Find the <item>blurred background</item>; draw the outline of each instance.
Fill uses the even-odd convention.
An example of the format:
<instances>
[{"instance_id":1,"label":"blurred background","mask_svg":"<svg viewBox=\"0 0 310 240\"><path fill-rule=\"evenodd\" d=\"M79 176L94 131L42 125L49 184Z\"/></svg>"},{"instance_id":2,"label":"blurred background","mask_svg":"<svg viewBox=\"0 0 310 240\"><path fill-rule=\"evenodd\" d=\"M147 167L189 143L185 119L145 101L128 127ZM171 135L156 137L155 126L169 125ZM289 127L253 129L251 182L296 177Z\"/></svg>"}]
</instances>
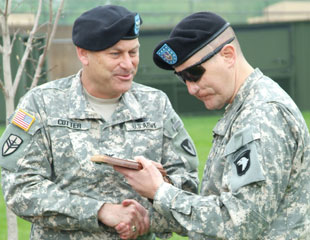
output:
<instances>
[{"instance_id":1,"label":"blurred background","mask_svg":"<svg viewBox=\"0 0 310 240\"><path fill-rule=\"evenodd\" d=\"M310 104L309 97L310 83L309 79L310 73L310 0L289 1L271 0L78 0L65 0L64 8L61 15L56 34L44 65L44 73L40 79L39 84L74 74L81 68L71 38L72 26L75 19L83 12L99 5L111 4L123 6L140 14L143 20L139 38L141 45L139 70L135 81L161 89L168 95L175 109L181 116L186 128L194 140L200 160L199 167L199 178L201 178L206 158L212 143L212 130L220 115L220 111L207 111L201 102L188 94L186 88L174 75L171 71L167 71L157 68L152 60L153 49L160 41L166 38L173 27L184 17L194 12L201 11L212 11L220 15L230 22L235 30L245 56L253 67L258 67L267 75L274 79L295 101L303 113L310 128ZM12 0L12 13L9 18L12 37L17 29L18 32L11 59L13 75L14 76L25 48L25 43L34 22L39 0ZM43 36L46 31L44 27L38 32L36 48L32 50L31 57L27 63L15 99L15 104L29 89L35 67L35 61L41 53L44 43ZM0 188L0 240L7 239L5 209L2 193ZM19 239L29 239L30 223L18 218ZM5 107L4 96L0 90L0 137L4 130L5 122ZM40 20L42 24L46 23L49 17L48 2L44 0L43 11ZM2 56L0 56L0 81L3 77ZM6 0L0 0L0 11L4 8ZM53 5L56 11L60 0L54 0ZM174 234L173 240L186 239ZM0 45L2 42L1 31L0 33Z\"/></svg>"},{"instance_id":2,"label":"blurred background","mask_svg":"<svg viewBox=\"0 0 310 240\"><path fill-rule=\"evenodd\" d=\"M66 0L53 43L44 67L45 74L41 78L40 83L56 79L76 73L81 67L76 55L71 38L72 25L75 19L83 12L96 6L108 4L122 5L133 11L137 12L142 16L143 22L140 34L140 41L141 45L139 70L135 81L161 89L167 93L174 107L181 115L204 114L210 114L205 109L202 103L187 94L187 90L176 78L172 72L158 69L152 61L152 53L155 46L163 39L167 37L171 29L184 17L194 12L201 11L212 11L222 16L233 25L246 57L254 67L259 67L262 71L280 84L292 97L302 110L310 110L310 103L308 99L310 67L309 63L310 49L308 45L310 41L310 1L248 0L133 0ZM12 3L11 29L24 29L20 33L20 37L25 43L28 32L33 23L38 2L37 0L17 0ZM31 80L25 72L23 81L20 85L15 102L27 91ZM24 46L16 44L14 49L16 56L16 67ZM48 17L48 5L44 4L40 22L46 22ZM0 111L0 124L5 122L4 111ZM0 92L0 109L4 109L4 99ZM30 61L27 66L27 72L33 71ZM39 49L32 52L34 58L39 54ZM54 5L56 10L59 0L55 0ZM5 0L0 0L3 7ZM0 58L0 75L2 70Z\"/></svg>"},{"instance_id":3,"label":"blurred background","mask_svg":"<svg viewBox=\"0 0 310 240\"><path fill-rule=\"evenodd\" d=\"M294 0L290 1L276 0L199 0L82 0L78 1L74 0L65 0L63 12L60 22L61 25L71 25L78 16L83 12L96 6L110 4L121 5L133 11L139 12L143 17L144 23L144 27L170 27L174 25L185 16L198 11L213 11L224 17L232 23L237 23L262 22L274 20L278 21L283 20L310 19L309 0ZM12 0L14 13L34 13L38 5L38 0ZM48 7L45 3L45 13L40 20L45 21L48 14ZM54 4L55 10L60 0L54 0ZM5 1L1 0L0 3Z\"/></svg>"}]
</instances>

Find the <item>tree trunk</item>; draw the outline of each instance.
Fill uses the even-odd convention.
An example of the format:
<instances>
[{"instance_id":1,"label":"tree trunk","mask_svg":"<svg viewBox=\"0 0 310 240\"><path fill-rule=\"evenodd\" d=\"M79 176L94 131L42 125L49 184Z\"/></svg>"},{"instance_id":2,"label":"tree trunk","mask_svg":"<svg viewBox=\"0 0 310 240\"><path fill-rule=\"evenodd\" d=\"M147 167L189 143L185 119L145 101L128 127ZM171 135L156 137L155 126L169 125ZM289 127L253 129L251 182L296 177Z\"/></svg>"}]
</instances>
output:
<instances>
[{"instance_id":1,"label":"tree trunk","mask_svg":"<svg viewBox=\"0 0 310 240\"><path fill-rule=\"evenodd\" d=\"M4 93L6 105L6 117L9 117L14 111L14 99L15 93L12 88L12 76L10 58L12 49L11 45L9 27L7 21L7 16L1 16L2 41L3 41L2 55L3 65L4 88ZM8 240L18 240L18 234L17 219L14 213L10 209L6 208L7 226ZM10 7L11 1L7 1L8 7ZM5 12L8 13L10 12Z\"/></svg>"},{"instance_id":2,"label":"tree trunk","mask_svg":"<svg viewBox=\"0 0 310 240\"><path fill-rule=\"evenodd\" d=\"M6 114L6 118L10 117L11 115L12 114L13 114L15 108L14 103L14 96L8 95L6 95L5 98ZM8 121L6 121L6 125L8 125Z\"/></svg>"},{"instance_id":3,"label":"tree trunk","mask_svg":"<svg viewBox=\"0 0 310 240\"><path fill-rule=\"evenodd\" d=\"M17 218L15 214L8 208L6 208L7 226L8 240L18 240L18 233ZM15 108L14 105L14 96L12 96L9 94L5 96L6 114L7 119L12 114L13 114ZM6 125L8 125L8 121L6 121Z\"/></svg>"},{"instance_id":4,"label":"tree trunk","mask_svg":"<svg viewBox=\"0 0 310 240\"><path fill-rule=\"evenodd\" d=\"M26 62L33 47L33 40L39 26L39 20L42 8L43 0L39 0L38 8L33 27L28 37L25 50L17 71L14 81L13 80L11 66L11 56L14 43L17 32L15 33L12 42L8 21L8 17L11 13L11 8L12 0L6 0L4 9L0 9L0 29L2 32L2 45L0 42L0 57L2 54L2 59L3 81L0 77L0 88L3 92L5 97L6 115L7 118L13 114L15 107L14 100L19 83L24 70ZM48 24L53 27L48 29L47 39L47 43L43 50L44 54L40 58L31 87L37 86L37 82L41 74L41 70L43 62L55 33L59 18L64 4L64 0L60 0L58 9L55 20L53 25L53 8L52 6L53 0L49 0L50 18ZM18 240L18 236L17 217L12 211L7 208L6 210L7 220L8 240ZM8 120L5 124L8 125Z\"/></svg>"},{"instance_id":5,"label":"tree trunk","mask_svg":"<svg viewBox=\"0 0 310 240\"><path fill-rule=\"evenodd\" d=\"M18 231L17 220L16 216L10 209L6 208L7 223L8 239L9 240L18 240Z\"/></svg>"}]
</instances>

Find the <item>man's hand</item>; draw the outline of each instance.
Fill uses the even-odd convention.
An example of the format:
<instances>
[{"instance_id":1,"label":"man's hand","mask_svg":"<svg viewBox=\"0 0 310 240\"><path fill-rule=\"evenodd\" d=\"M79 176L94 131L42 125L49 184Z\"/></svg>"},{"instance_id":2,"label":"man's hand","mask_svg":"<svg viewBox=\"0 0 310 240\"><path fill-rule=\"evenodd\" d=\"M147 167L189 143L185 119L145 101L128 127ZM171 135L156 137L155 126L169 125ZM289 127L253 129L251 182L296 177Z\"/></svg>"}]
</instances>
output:
<instances>
[{"instance_id":1,"label":"man's hand","mask_svg":"<svg viewBox=\"0 0 310 240\"><path fill-rule=\"evenodd\" d=\"M122 222L115 227L116 230L119 234L121 239L130 239L134 238L139 235L143 235L147 233L149 230L150 223L149 222L149 216L147 210L146 210L137 202L135 200L127 199L122 202L123 207L124 206L128 206L132 204L135 205L139 213L142 218L142 221L139 226L127 224L123 222ZM136 232L133 232L134 228L136 228Z\"/></svg>"},{"instance_id":2,"label":"man's hand","mask_svg":"<svg viewBox=\"0 0 310 240\"><path fill-rule=\"evenodd\" d=\"M147 232L149 228L149 218L147 210L144 207L134 200L124 200L122 204L116 204L106 203L102 206L98 212L98 219L104 224L111 227L114 227L123 238L124 240L129 238L134 239L138 236ZM122 224L118 226L121 222Z\"/></svg>"},{"instance_id":3,"label":"man's hand","mask_svg":"<svg viewBox=\"0 0 310 240\"><path fill-rule=\"evenodd\" d=\"M143 166L142 170L133 170L115 166L114 165L114 169L124 175L128 182L132 187L135 191L136 191L141 195L150 199L153 199L157 190L159 187L164 181L162 176L160 172L155 166L153 162L153 161L148 160L143 157L136 157L135 160L139 161L142 165Z\"/></svg>"}]
</instances>

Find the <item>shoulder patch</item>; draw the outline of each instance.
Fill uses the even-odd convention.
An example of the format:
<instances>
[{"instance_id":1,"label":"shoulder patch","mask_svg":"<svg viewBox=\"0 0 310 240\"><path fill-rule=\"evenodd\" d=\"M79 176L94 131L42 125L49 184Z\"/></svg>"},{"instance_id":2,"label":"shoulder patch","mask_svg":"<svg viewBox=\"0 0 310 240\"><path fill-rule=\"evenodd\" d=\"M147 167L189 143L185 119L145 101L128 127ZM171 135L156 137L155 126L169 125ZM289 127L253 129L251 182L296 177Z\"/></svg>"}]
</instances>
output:
<instances>
[{"instance_id":1,"label":"shoulder patch","mask_svg":"<svg viewBox=\"0 0 310 240\"><path fill-rule=\"evenodd\" d=\"M189 139L185 139L181 144L181 147L189 154L193 156L196 156L196 152L194 147L190 140Z\"/></svg>"},{"instance_id":2,"label":"shoulder patch","mask_svg":"<svg viewBox=\"0 0 310 240\"><path fill-rule=\"evenodd\" d=\"M18 136L13 134L9 134L11 135L7 138L2 147L2 156L7 156L13 153L20 147L23 142L23 140Z\"/></svg>"},{"instance_id":3,"label":"shoulder patch","mask_svg":"<svg viewBox=\"0 0 310 240\"><path fill-rule=\"evenodd\" d=\"M242 152L237 158L234 162L234 164L235 164L238 176L242 176L243 175L247 172L250 167L251 160L250 157L250 150L245 150L247 151Z\"/></svg>"},{"instance_id":4,"label":"shoulder patch","mask_svg":"<svg viewBox=\"0 0 310 240\"><path fill-rule=\"evenodd\" d=\"M27 132L28 131L35 120L35 117L24 111L20 109L19 109L14 116L12 120L12 124L16 125L17 126Z\"/></svg>"},{"instance_id":5,"label":"shoulder patch","mask_svg":"<svg viewBox=\"0 0 310 240\"><path fill-rule=\"evenodd\" d=\"M10 171L17 171L18 167L18 162L25 154L25 150L31 141L32 135L25 131L21 128L17 127L13 124L9 124L3 133L0 139L0 147L1 151L0 156L0 167L6 169Z\"/></svg>"}]
</instances>

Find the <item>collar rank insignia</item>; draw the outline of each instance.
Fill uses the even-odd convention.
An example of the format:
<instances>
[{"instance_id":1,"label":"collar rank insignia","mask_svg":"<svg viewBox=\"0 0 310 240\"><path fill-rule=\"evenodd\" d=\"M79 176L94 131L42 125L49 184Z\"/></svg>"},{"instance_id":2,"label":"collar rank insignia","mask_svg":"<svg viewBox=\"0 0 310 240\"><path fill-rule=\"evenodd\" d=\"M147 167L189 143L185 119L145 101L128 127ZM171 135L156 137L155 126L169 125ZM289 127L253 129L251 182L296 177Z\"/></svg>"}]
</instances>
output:
<instances>
[{"instance_id":1,"label":"collar rank insignia","mask_svg":"<svg viewBox=\"0 0 310 240\"><path fill-rule=\"evenodd\" d=\"M23 142L23 141L20 137L13 134L10 134L10 135L5 142L2 147L2 156L7 156L15 152L20 146Z\"/></svg>"},{"instance_id":2,"label":"collar rank insignia","mask_svg":"<svg viewBox=\"0 0 310 240\"><path fill-rule=\"evenodd\" d=\"M193 156L196 156L196 152L194 147L190 140L189 139L185 139L181 144L181 147L188 153Z\"/></svg>"},{"instance_id":3,"label":"collar rank insignia","mask_svg":"<svg viewBox=\"0 0 310 240\"><path fill-rule=\"evenodd\" d=\"M176 53L166 44L165 44L155 53L162 58L162 60L171 65L174 65L177 61L178 59Z\"/></svg>"},{"instance_id":4,"label":"collar rank insignia","mask_svg":"<svg viewBox=\"0 0 310 240\"><path fill-rule=\"evenodd\" d=\"M247 150L238 157L234 162L234 163L236 167L238 176L241 176L245 174L248 170L250 166L250 150Z\"/></svg>"},{"instance_id":5,"label":"collar rank insignia","mask_svg":"<svg viewBox=\"0 0 310 240\"><path fill-rule=\"evenodd\" d=\"M35 117L31 115L20 109L16 112L16 113L12 120L12 124L13 124L19 127L25 131L27 132L28 131L35 120Z\"/></svg>"}]
</instances>

